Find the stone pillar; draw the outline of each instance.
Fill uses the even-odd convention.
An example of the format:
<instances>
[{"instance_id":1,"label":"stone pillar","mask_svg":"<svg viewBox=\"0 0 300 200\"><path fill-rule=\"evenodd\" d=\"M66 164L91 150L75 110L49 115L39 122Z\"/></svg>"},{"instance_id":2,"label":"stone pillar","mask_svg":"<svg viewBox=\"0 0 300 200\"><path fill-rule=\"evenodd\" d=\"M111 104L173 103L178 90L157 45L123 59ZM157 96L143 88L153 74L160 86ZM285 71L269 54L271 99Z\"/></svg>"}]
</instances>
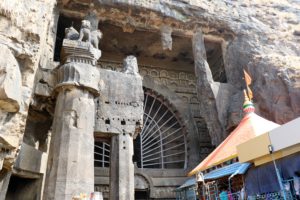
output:
<instances>
[{"instance_id":1,"label":"stone pillar","mask_svg":"<svg viewBox=\"0 0 300 200\"><path fill-rule=\"evenodd\" d=\"M62 59L65 64L58 68L58 83L55 89L57 96L56 106L55 110L51 146L51 154L48 161L48 167L50 171L48 175L48 185L46 199L65 200L70 200L76 195L83 193L89 194L94 191L94 128L95 110L94 97L99 95L98 91L99 71L95 68L96 61L100 56L100 50L94 49L90 43L85 42L73 41L65 39L63 44L62 53Z\"/></svg>"},{"instance_id":2,"label":"stone pillar","mask_svg":"<svg viewBox=\"0 0 300 200\"><path fill-rule=\"evenodd\" d=\"M215 145L219 144L224 138L224 131L219 119L216 100L220 95L219 93L220 83L214 82L211 71L209 65L207 61L206 51L204 42L204 38L201 29L198 29L194 35L192 40L194 60L195 64L195 72L197 84L197 93L200 103L200 109L208 127L210 135L212 139L212 143Z\"/></svg>"},{"instance_id":3,"label":"stone pillar","mask_svg":"<svg viewBox=\"0 0 300 200\"><path fill-rule=\"evenodd\" d=\"M50 177L49 190L51 187L53 196L48 199L69 200L75 195L79 193L90 193L94 191L94 160L93 156L94 148L94 140L93 131L95 108L93 97L88 91L74 87L70 88L66 87L61 89L58 95L54 119L54 127L53 131L55 135L54 137L53 146L52 169L50 173ZM49 193L47 197L51 197Z\"/></svg>"},{"instance_id":4,"label":"stone pillar","mask_svg":"<svg viewBox=\"0 0 300 200\"><path fill-rule=\"evenodd\" d=\"M110 169L110 200L134 200L134 167L132 159L133 157L133 137L129 134L124 132L124 133L117 135L113 136L111 140L111 151L112 153L110 159L111 159L110 164L111 162Z\"/></svg>"},{"instance_id":5,"label":"stone pillar","mask_svg":"<svg viewBox=\"0 0 300 200\"><path fill-rule=\"evenodd\" d=\"M144 94L142 86L142 79L138 72L138 68L137 59L133 56L127 56L124 60L122 73L109 70L100 69L101 79L100 89L101 93L97 102L99 102L97 108L95 128L96 136L109 138L111 140L110 151L110 200L134 200L134 176L133 153L133 139L139 132L143 123L143 104Z\"/></svg>"},{"instance_id":6,"label":"stone pillar","mask_svg":"<svg viewBox=\"0 0 300 200\"><path fill-rule=\"evenodd\" d=\"M6 199L6 195L10 179L12 172L5 169L0 172L0 200L4 200Z\"/></svg>"}]
</instances>

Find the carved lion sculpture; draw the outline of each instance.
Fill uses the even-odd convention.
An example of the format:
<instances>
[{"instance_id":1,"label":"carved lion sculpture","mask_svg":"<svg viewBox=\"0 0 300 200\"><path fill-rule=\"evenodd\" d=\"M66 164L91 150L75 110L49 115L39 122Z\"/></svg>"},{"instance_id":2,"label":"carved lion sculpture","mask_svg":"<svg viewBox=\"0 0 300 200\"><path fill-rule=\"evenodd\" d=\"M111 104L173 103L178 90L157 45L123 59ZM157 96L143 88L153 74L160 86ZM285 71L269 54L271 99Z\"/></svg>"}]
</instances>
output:
<instances>
[{"instance_id":1,"label":"carved lion sculpture","mask_svg":"<svg viewBox=\"0 0 300 200\"><path fill-rule=\"evenodd\" d=\"M91 43L96 49L100 49L98 47L99 42L102 37L102 32L99 30L95 30L91 32Z\"/></svg>"},{"instance_id":2,"label":"carved lion sculpture","mask_svg":"<svg viewBox=\"0 0 300 200\"><path fill-rule=\"evenodd\" d=\"M71 26L71 27L65 29L65 38L68 39L73 40L77 40L79 38L79 34L78 31Z\"/></svg>"},{"instance_id":3,"label":"carved lion sculpture","mask_svg":"<svg viewBox=\"0 0 300 200\"><path fill-rule=\"evenodd\" d=\"M98 45L100 40L101 39L103 34L102 33L100 30L97 30L91 31L91 25L90 21L86 20L82 20L82 24L80 29L80 33L78 33L76 29L75 30L72 26L70 27L65 29L65 39L82 41L87 42L88 42L93 45L93 47L98 49Z\"/></svg>"},{"instance_id":4,"label":"carved lion sculpture","mask_svg":"<svg viewBox=\"0 0 300 200\"><path fill-rule=\"evenodd\" d=\"M80 30L78 42L79 41L91 42L91 25L90 21L86 20L82 20L82 22Z\"/></svg>"}]
</instances>

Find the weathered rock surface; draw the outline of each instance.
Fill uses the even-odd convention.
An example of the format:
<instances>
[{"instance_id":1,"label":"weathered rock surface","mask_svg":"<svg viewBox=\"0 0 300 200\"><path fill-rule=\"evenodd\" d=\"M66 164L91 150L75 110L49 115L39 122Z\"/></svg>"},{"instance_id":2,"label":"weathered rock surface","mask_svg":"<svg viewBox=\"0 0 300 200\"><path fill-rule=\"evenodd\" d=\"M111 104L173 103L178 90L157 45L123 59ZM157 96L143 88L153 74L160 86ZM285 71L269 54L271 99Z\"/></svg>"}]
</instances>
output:
<instances>
[{"instance_id":1,"label":"weathered rock surface","mask_svg":"<svg viewBox=\"0 0 300 200\"><path fill-rule=\"evenodd\" d=\"M267 55L268 56L259 57L249 63L248 68L251 74L255 77L254 82L253 91L255 95L255 102L257 102L257 107L260 113L268 118L281 124L285 123L299 116L300 110L299 102L300 96L300 57L293 56L289 56Z\"/></svg>"},{"instance_id":2,"label":"weathered rock surface","mask_svg":"<svg viewBox=\"0 0 300 200\"><path fill-rule=\"evenodd\" d=\"M94 121L94 115L93 111L95 110L94 97L87 90L83 90L76 87L72 88L62 88L59 93L57 99L58 99L55 112L54 125L55 125L53 131L54 135L51 144L52 151L49 158L48 165L49 175L45 192L46 199L60 199L64 200L71 199L76 195L83 193L90 194L94 189L94 163L93 159L94 143L93 131Z\"/></svg>"},{"instance_id":3,"label":"weathered rock surface","mask_svg":"<svg viewBox=\"0 0 300 200\"><path fill-rule=\"evenodd\" d=\"M132 56L128 56L124 59L122 72L117 72L109 70L100 69L100 95L97 100L96 117L95 122L95 136L106 137L111 140L110 147L110 199L115 200L134 200L134 169L133 160L134 151L133 140L141 130L143 122L144 91L143 90L142 79L138 72L138 66L136 57Z\"/></svg>"},{"instance_id":4,"label":"weathered rock surface","mask_svg":"<svg viewBox=\"0 0 300 200\"><path fill-rule=\"evenodd\" d=\"M101 55L101 51L94 48L89 41L85 42L65 39L63 43L62 52L62 65L58 67L56 80L55 91L57 98L53 124L53 135L51 143L48 166L47 181L45 193L46 199L61 199L68 200L81 193L89 194L94 191L94 161L93 157L94 149L94 142L95 106L94 97L99 95L98 86L99 76L99 72L95 66L95 63Z\"/></svg>"},{"instance_id":5,"label":"weathered rock surface","mask_svg":"<svg viewBox=\"0 0 300 200\"><path fill-rule=\"evenodd\" d=\"M1 59L0 62L0 108L5 111L10 112L16 112L20 109L21 97L21 74L18 63L17 62L15 58L12 54L10 50L4 45L0 45L0 55L5 55L6 59Z\"/></svg>"},{"instance_id":6,"label":"weathered rock surface","mask_svg":"<svg viewBox=\"0 0 300 200\"><path fill-rule=\"evenodd\" d=\"M14 164L19 151L19 147L22 141L30 102L33 89L35 73L39 65L41 56L46 49L53 49L53 41L48 40L48 36L53 24L51 22L55 0L36 1L34 0L23 1L13 0L3 0L0 3L0 69L0 147L0 200L5 199L5 196Z\"/></svg>"},{"instance_id":7,"label":"weathered rock surface","mask_svg":"<svg viewBox=\"0 0 300 200\"><path fill-rule=\"evenodd\" d=\"M113 1L103 0L86 1L58 0L59 6L56 8L64 8L66 12L79 13L79 17L93 9L104 19L109 19L124 27L128 31L134 31L136 27L147 30L160 30L161 25L170 25L172 30L190 37L196 34L196 29L200 27L205 37L221 39L222 43L227 83L223 84L217 83L213 80L205 63L200 63L206 70L196 72L201 78L198 86L203 88L199 93L201 100L202 116L206 121L214 144L219 144L226 135L241 119L242 91L244 86L243 75L243 69L247 68L253 80L252 85L255 101L259 114L278 123L284 123L300 115L299 103L300 99L300 58L300 4L299 0L268 0L264 1L256 0L216 0L212 1L198 0L173 0L133 1L117 0ZM0 141L8 151L0 158L0 162L4 160L4 167L8 169L12 167L16 153L24 131L28 108L31 99L35 75L38 67L46 71L54 68L52 57L54 49L54 38L58 14L53 11L55 0L36 1L32 0L1 0L0 5L0 38L1 52L8 52L0 58L1 70L4 68L11 76L16 84L5 84L11 81L0 74L1 96L4 100L5 106L0 106ZM48 97L52 90L51 79L36 84L35 90L37 95ZM170 37L165 37L168 49L171 43ZM130 8L141 8L142 12L136 13ZM36 77L37 81L47 79L44 75ZM105 10L104 5L108 5L114 8ZM9 88L19 88L13 93ZM138 15L140 20L136 19Z\"/></svg>"},{"instance_id":8,"label":"weathered rock surface","mask_svg":"<svg viewBox=\"0 0 300 200\"><path fill-rule=\"evenodd\" d=\"M95 132L108 133L119 134L124 131L132 136L139 132L135 129L140 129L143 123L143 99L144 99L142 87L142 80L139 74L134 74L117 72L105 70L100 69L100 95L97 102L98 102L96 116Z\"/></svg>"},{"instance_id":9,"label":"weathered rock surface","mask_svg":"<svg viewBox=\"0 0 300 200\"><path fill-rule=\"evenodd\" d=\"M211 132L215 132L222 133L224 132L219 119L218 114L216 101L220 85L214 82L212 76L211 71L208 64L206 54L203 35L201 30L197 30L197 31L193 38L193 48L195 64L195 72L197 79L197 91L198 97L201 103L200 103L202 114L204 118L207 123L207 125ZM222 137L222 135L217 135L217 137L213 137L212 140L213 143L217 143Z\"/></svg>"},{"instance_id":10,"label":"weathered rock surface","mask_svg":"<svg viewBox=\"0 0 300 200\"><path fill-rule=\"evenodd\" d=\"M230 101L217 110L215 116L219 116L219 120L210 120L205 122L211 123L209 130L215 144L220 143L229 131L237 125L242 116L240 109L243 101L242 90L244 86L243 75L243 69L248 69L253 79L252 86L254 89L254 100L258 108L258 113L265 117L278 123L285 123L296 117L300 116L299 109L295 102L299 102L299 86L297 82L299 81L299 57L300 53L299 42L300 4L298 0L287 1L287 0L278 1L274 0L261 1L257 0L237 1L222 0L210 1L201 0L151 1L129 1L119 0L114 2L103 0L97 0L94 5L96 9L103 4L117 7L115 3L123 6L128 4L133 7L150 9L149 19L144 15L151 23L144 24L137 20L123 21L125 26L141 26L147 29L152 28L159 30L162 25L169 21L173 23L172 30L184 32L188 35L193 35L195 32L195 27L200 27L204 35L208 37L223 38L223 59L224 59L227 82L230 86L232 91L228 93ZM203 98L202 104L204 118L209 119L211 114L210 106L206 107L207 103L215 104L216 100L209 95ZM121 12L115 12L115 21L124 17ZM219 127L221 123L221 127L217 132L214 127ZM161 20L160 16L164 16L167 20ZM65 5L73 3L64 1ZM223 113L221 119L219 112ZM181 24L176 27L176 23Z\"/></svg>"}]
</instances>

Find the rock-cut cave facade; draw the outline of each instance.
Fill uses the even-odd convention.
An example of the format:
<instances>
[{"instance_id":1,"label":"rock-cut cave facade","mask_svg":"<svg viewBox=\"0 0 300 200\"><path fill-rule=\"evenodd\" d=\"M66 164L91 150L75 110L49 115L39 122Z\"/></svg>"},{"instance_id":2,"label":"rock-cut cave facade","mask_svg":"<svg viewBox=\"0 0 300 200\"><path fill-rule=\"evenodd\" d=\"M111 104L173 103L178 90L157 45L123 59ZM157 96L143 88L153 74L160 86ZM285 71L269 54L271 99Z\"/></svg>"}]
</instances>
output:
<instances>
[{"instance_id":1,"label":"rock-cut cave facade","mask_svg":"<svg viewBox=\"0 0 300 200\"><path fill-rule=\"evenodd\" d=\"M243 90L245 86L243 78L243 69L251 75L255 106L258 113L268 119L280 124L286 123L300 115L300 86L300 5L295 1L256 1L152 0L129 1L83 0L54 0L34 1L2 0L0 4L0 184L0 200L69 199L80 193L102 192L104 199L175 199L175 189L187 180L187 173L208 155L237 125L242 117Z\"/></svg>"}]
</instances>

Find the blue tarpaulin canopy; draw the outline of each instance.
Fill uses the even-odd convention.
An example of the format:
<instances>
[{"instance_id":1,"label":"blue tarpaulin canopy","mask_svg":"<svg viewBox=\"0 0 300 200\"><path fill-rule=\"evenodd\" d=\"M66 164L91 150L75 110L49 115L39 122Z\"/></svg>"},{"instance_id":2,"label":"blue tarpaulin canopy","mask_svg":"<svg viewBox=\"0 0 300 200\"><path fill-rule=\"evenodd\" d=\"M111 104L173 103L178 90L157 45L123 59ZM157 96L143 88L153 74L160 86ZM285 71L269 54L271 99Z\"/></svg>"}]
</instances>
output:
<instances>
[{"instance_id":1,"label":"blue tarpaulin canopy","mask_svg":"<svg viewBox=\"0 0 300 200\"><path fill-rule=\"evenodd\" d=\"M206 180L220 178L226 176L233 176L239 174L243 174L247 171L251 164L249 163L241 163L237 162L229 165L212 171L204 175L204 179ZM176 187L176 191L179 191L189 187L192 187L196 185L196 179L194 178L190 178L177 188Z\"/></svg>"},{"instance_id":2,"label":"blue tarpaulin canopy","mask_svg":"<svg viewBox=\"0 0 300 200\"><path fill-rule=\"evenodd\" d=\"M191 186L195 186L196 184L196 179L195 178L191 178L186 181L180 186L175 190L182 190L180 189L186 188Z\"/></svg>"},{"instance_id":3,"label":"blue tarpaulin canopy","mask_svg":"<svg viewBox=\"0 0 300 200\"><path fill-rule=\"evenodd\" d=\"M243 174L247 171L251 164L249 163L241 163L237 162L226 166L212 171L204 175L204 179L206 180L211 179L221 178L222 177L231 175L233 176L239 174Z\"/></svg>"},{"instance_id":4,"label":"blue tarpaulin canopy","mask_svg":"<svg viewBox=\"0 0 300 200\"><path fill-rule=\"evenodd\" d=\"M196 179L194 178L190 178L182 184L182 185L175 189L176 195L176 200L187 199L196 200L197 198L195 186L196 186Z\"/></svg>"}]
</instances>

